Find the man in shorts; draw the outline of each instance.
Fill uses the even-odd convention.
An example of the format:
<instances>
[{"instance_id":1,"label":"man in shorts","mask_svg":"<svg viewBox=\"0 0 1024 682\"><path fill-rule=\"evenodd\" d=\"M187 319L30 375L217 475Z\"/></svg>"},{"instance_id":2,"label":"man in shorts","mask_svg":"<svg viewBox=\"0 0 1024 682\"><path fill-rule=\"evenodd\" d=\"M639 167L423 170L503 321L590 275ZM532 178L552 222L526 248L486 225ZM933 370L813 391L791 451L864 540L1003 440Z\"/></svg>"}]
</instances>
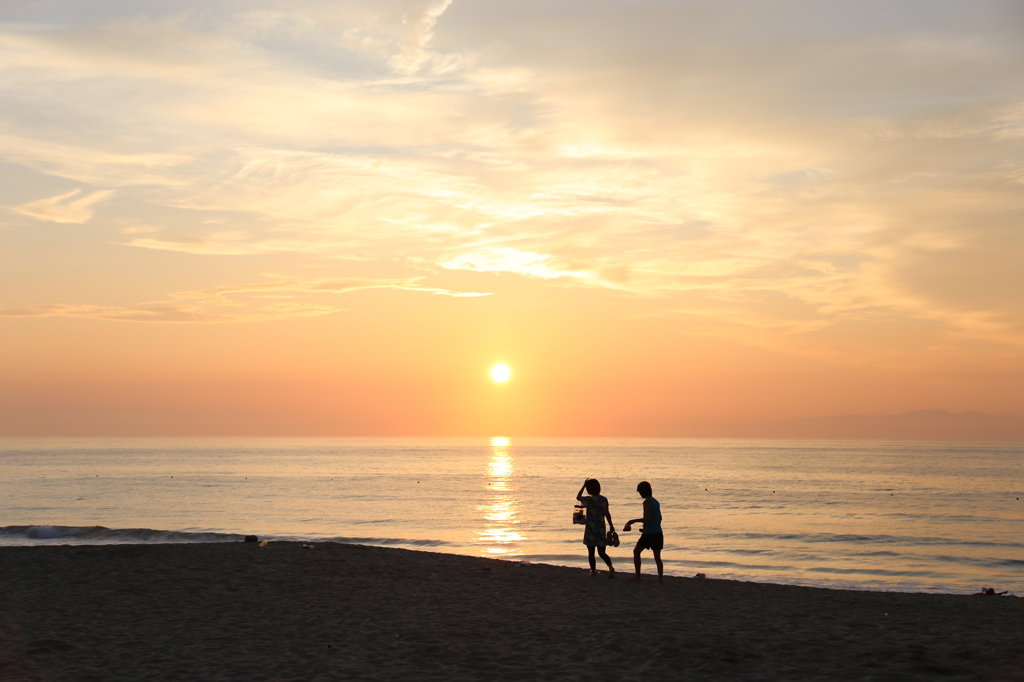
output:
<instances>
[{"instance_id":1,"label":"man in shorts","mask_svg":"<svg viewBox=\"0 0 1024 682\"><path fill-rule=\"evenodd\" d=\"M658 579L659 583L663 582L663 564L661 558L661 552L664 542L663 533L661 525L662 517L660 509L660 503L652 496L652 488L649 482L643 481L637 485L637 492L644 498L642 518L630 520L624 526L624 532L629 532L633 523L643 522L644 526L641 531L641 535L633 551L636 576L633 580L637 582L641 582L641 554L644 549L652 549L658 572Z\"/></svg>"}]
</instances>

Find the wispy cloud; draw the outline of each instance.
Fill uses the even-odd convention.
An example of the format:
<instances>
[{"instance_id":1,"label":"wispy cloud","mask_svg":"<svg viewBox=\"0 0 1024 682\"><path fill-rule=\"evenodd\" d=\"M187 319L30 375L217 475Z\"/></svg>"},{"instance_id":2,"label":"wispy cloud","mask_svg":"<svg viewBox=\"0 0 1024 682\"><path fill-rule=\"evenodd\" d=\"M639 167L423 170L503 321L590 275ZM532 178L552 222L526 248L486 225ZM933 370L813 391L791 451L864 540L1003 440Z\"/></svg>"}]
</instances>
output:
<instances>
[{"instance_id":1,"label":"wispy cloud","mask_svg":"<svg viewBox=\"0 0 1024 682\"><path fill-rule=\"evenodd\" d=\"M585 270L573 270L560 263L552 256L548 254L533 253L505 247L487 247L459 254L451 258L441 260L437 263L443 268L455 270L469 270L481 272L510 273L544 279L571 278L587 283L602 284L600 276L596 272Z\"/></svg>"},{"instance_id":2,"label":"wispy cloud","mask_svg":"<svg viewBox=\"0 0 1024 682\"><path fill-rule=\"evenodd\" d=\"M94 211L93 205L105 199L111 195L113 191L96 191L76 199L81 194L81 189L76 189L69 192L53 197L26 203L13 207L14 211L37 219L61 223L84 223L91 219Z\"/></svg>"},{"instance_id":3,"label":"wispy cloud","mask_svg":"<svg viewBox=\"0 0 1024 682\"><path fill-rule=\"evenodd\" d=\"M459 297L475 297L491 295L483 292L458 292L440 288L423 286L423 277L385 279L339 278L283 278L277 277L268 282L228 285L200 290L174 293L169 297L173 300L213 301L227 303L233 294L331 293L336 294L371 289L393 289L422 292Z\"/></svg>"},{"instance_id":4,"label":"wispy cloud","mask_svg":"<svg viewBox=\"0 0 1024 682\"><path fill-rule=\"evenodd\" d=\"M479 297L491 295L486 292L455 291L443 288L424 286L422 277L386 279L290 278L274 277L270 281L222 286L200 290L176 292L169 295L167 301L156 301L127 306L71 305L54 304L0 308L0 317L51 317L84 318L141 322L213 323L240 322L320 316L340 312L345 309L325 302L308 300L310 295L341 294L370 289L391 289L457 297ZM305 294L307 300L299 300Z\"/></svg>"},{"instance_id":5,"label":"wispy cloud","mask_svg":"<svg viewBox=\"0 0 1024 682\"><path fill-rule=\"evenodd\" d=\"M400 73L407 74L413 74L417 72L428 58L427 47L434 34L434 28L439 18L451 4L453 0L415 0L414 6L403 18L406 34L401 52L390 60L391 66Z\"/></svg>"},{"instance_id":6,"label":"wispy cloud","mask_svg":"<svg viewBox=\"0 0 1024 682\"><path fill-rule=\"evenodd\" d=\"M162 237L137 237L122 243L126 246L199 255L251 255L290 252L311 252L322 251L324 244L315 240L279 239L253 240L251 233L236 231L215 231L196 234L173 235Z\"/></svg>"},{"instance_id":7,"label":"wispy cloud","mask_svg":"<svg viewBox=\"0 0 1024 682\"><path fill-rule=\"evenodd\" d=\"M50 304L46 305L0 308L0 317L55 317L154 322L216 322L235 321L237 317L210 314L189 306L173 306L153 304L146 304L125 307L111 306ZM322 311L314 314L323 314L330 311Z\"/></svg>"}]
</instances>

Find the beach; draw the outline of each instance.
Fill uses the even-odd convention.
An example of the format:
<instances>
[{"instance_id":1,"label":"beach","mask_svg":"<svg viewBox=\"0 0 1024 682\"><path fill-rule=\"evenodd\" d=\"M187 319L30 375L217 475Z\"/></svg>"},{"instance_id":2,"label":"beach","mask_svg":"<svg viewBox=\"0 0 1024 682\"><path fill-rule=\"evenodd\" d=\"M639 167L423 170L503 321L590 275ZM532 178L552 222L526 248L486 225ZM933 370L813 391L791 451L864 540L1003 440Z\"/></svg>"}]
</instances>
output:
<instances>
[{"instance_id":1,"label":"beach","mask_svg":"<svg viewBox=\"0 0 1024 682\"><path fill-rule=\"evenodd\" d=\"M360 545L238 542L234 543L23 547L0 547L0 680L187 680L506 679L871 680L1024 680L1024 598L850 591L709 579L646 576L640 585L627 580L633 566L619 555L615 580L575 568Z\"/></svg>"}]
</instances>

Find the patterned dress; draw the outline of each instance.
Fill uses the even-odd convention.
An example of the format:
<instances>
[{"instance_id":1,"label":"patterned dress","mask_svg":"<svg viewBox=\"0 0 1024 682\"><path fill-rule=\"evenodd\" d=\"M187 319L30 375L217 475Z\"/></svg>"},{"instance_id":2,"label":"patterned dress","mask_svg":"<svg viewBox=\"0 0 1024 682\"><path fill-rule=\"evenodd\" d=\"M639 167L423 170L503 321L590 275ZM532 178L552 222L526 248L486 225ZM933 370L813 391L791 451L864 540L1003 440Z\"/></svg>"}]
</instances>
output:
<instances>
[{"instance_id":1,"label":"patterned dress","mask_svg":"<svg viewBox=\"0 0 1024 682\"><path fill-rule=\"evenodd\" d=\"M608 499L602 495L582 496L582 503L586 509L586 522L583 543L589 547L605 547L607 543L607 537L605 520L609 504Z\"/></svg>"}]
</instances>

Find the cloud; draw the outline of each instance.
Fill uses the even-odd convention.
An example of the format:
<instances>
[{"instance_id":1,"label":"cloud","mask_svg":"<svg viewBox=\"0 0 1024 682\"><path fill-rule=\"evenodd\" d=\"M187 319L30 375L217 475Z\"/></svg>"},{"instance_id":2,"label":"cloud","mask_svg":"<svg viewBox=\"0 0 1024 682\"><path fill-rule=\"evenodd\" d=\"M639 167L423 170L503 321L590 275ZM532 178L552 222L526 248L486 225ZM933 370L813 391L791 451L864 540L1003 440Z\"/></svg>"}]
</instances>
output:
<instances>
[{"instance_id":1,"label":"cloud","mask_svg":"<svg viewBox=\"0 0 1024 682\"><path fill-rule=\"evenodd\" d=\"M38 219L61 223L85 223L93 217L93 205L105 199L112 194L112 191L97 191L77 199L72 199L80 194L81 189L76 189L64 194L49 198L26 203L13 207L13 211Z\"/></svg>"},{"instance_id":2,"label":"cloud","mask_svg":"<svg viewBox=\"0 0 1024 682\"><path fill-rule=\"evenodd\" d=\"M270 282L229 285L200 290L174 293L170 297L174 300L195 300L227 302L231 294L304 293L310 294L327 293L337 294L370 289L393 289L424 292L459 297L471 297L488 296L490 293L472 292L457 292L439 288L422 286L423 277L378 279L348 278L274 278Z\"/></svg>"},{"instance_id":3,"label":"cloud","mask_svg":"<svg viewBox=\"0 0 1024 682\"><path fill-rule=\"evenodd\" d=\"M527 252L505 247L486 247L452 257L438 262L441 267L453 270L468 270L482 272L500 272L513 273L530 277L543 279L572 278L589 283L602 284L601 279L596 273L584 270L576 271L562 267L551 255Z\"/></svg>"},{"instance_id":4,"label":"cloud","mask_svg":"<svg viewBox=\"0 0 1024 682\"><path fill-rule=\"evenodd\" d=\"M427 47L434 34L434 28L438 19L451 4L452 0L416 0L414 8L403 17L406 34L401 52L390 60L391 66L399 73L410 75L416 73L428 58Z\"/></svg>"},{"instance_id":5,"label":"cloud","mask_svg":"<svg viewBox=\"0 0 1024 682\"><path fill-rule=\"evenodd\" d=\"M27 172L118 190L116 224L147 226L124 240L127 261L144 249L206 257L248 256L261 267L275 259L355 259L385 269L395 261L420 263L437 273L500 272L542 280L548 285L612 289L662 301L663 311L798 336L828 327L892 317L934 323L936 336L977 334L1015 344L1023 279L1013 266L1024 253L1019 196L1024 167L1021 43L996 2L962 7L911 2L898 8L797 2L783 15L755 3L653 2L580 11L582 4L539 2L450 4L447 0L403 1L227 5L213 12L187 3L143 17L128 5L113 5L88 21L52 16L0 26L5 107L0 119L0 156ZM37 218L88 219L95 194L21 203L16 210ZM288 287L220 296L319 295ZM416 284L414 290L459 294Z\"/></svg>"},{"instance_id":6,"label":"cloud","mask_svg":"<svg viewBox=\"0 0 1024 682\"><path fill-rule=\"evenodd\" d=\"M52 304L48 305L0 308L0 317L58 317L134 321L167 322L222 322L233 320L229 316L208 314L187 306L174 306L151 304L124 307L110 306Z\"/></svg>"},{"instance_id":7,"label":"cloud","mask_svg":"<svg viewBox=\"0 0 1024 682\"><path fill-rule=\"evenodd\" d=\"M199 255L251 255L288 252L308 252L322 250L322 244L312 241L276 239L253 241L250 234L243 232L220 231L191 235L161 237L144 237L134 238L122 244L126 246Z\"/></svg>"},{"instance_id":8,"label":"cloud","mask_svg":"<svg viewBox=\"0 0 1024 682\"><path fill-rule=\"evenodd\" d=\"M46 174L51 174L77 182L118 187L129 187L143 185L182 185L188 182L178 175L172 169L193 160L186 155L171 152L135 153L124 153L110 149L106 130L91 141L78 140L58 141L36 133L4 134L0 127L0 158Z\"/></svg>"},{"instance_id":9,"label":"cloud","mask_svg":"<svg viewBox=\"0 0 1024 682\"><path fill-rule=\"evenodd\" d=\"M0 308L0 317L51 317L80 318L142 322L208 323L247 322L264 320L322 316L345 310L330 304L307 300L294 300L303 295L341 294L370 289L391 289L457 297L475 297L490 296L485 292L468 292L423 286L422 277L388 279L288 278L275 278L268 282L227 285L200 290L176 292L169 295L169 301L149 302L128 306L69 305L57 304Z\"/></svg>"}]
</instances>

